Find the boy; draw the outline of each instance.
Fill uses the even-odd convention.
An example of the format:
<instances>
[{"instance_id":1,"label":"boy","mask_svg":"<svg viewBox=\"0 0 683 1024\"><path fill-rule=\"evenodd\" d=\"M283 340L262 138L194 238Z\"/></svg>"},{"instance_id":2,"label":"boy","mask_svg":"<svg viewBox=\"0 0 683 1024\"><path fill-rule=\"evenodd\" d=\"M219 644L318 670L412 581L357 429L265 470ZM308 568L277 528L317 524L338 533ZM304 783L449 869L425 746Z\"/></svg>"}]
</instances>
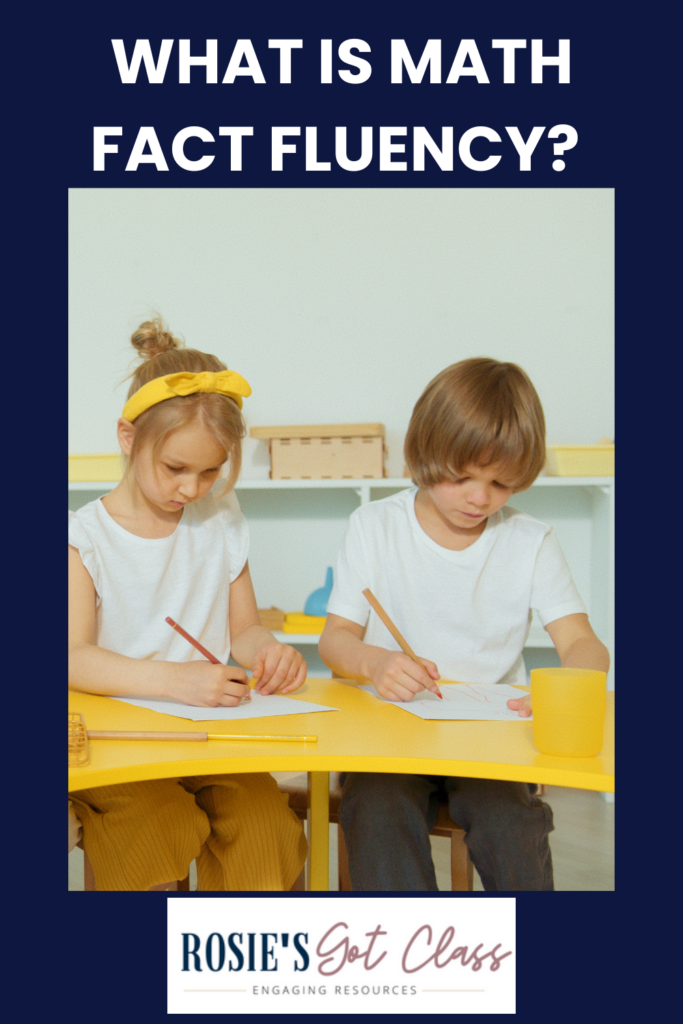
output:
<instances>
[{"instance_id":1,"label":"boy","mask_svg":"<svg viewBox=\"0 0 683 1024\"><path fill-rule=\"evenodd\" d=\"M362 507L352 514L339 558L324 631L319 646L321 657L338 675L372 681L380 694L388 700L408 701L442 677L469 683L527 683L522 654L534 607L557 649L562 666L609 670L609 653L593 632L552 528L506 505L511 495L531 486L545 460L545 422L540 400L527 375L515 364L474 357L447 368L430 383L414 408L405 443L405 459L417 487ZM428 837L442 796L448 799L451 816L465 829L469 853L487 891L553 890L552 863L547 834L553 829L551 809L524 783L431 776L353 773L342 775L343 796L340 812L354 888L360 891L437 890ZM419 638L420 648L437 660L422 659L422 668L402 653L361 594L368 586L400 628ZM524 717L530 714L529 696L507 702Z\"/></svg>"}]
</instances>

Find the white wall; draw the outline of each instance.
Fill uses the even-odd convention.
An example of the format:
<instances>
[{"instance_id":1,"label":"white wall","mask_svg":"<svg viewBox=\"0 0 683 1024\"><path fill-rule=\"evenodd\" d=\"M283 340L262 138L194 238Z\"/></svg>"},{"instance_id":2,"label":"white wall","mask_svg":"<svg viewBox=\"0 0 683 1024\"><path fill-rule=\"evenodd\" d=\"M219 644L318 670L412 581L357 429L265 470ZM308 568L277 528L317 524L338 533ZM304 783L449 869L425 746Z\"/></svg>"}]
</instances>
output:
<instances>
[{"instance_id":1,"label":"white wall","mask_svg":"<svg viewBox=\"0 0 683 1024\"><path fill-rule=\"evenodd\" d=\"M243 407L249 425L381 421L387 426L389 476L403 475L402 443L413 405L430 379L448 364L476 354L520 362L535 383L545 407L550 443L592 443L613 433L613 194L612 190L367 190L210 190L72 190L70 197L70 452L116 452L115 426L128 385L120 383L135 355L128 338L136 326L156 309L188 344L214 353L248 379L255 391ZM327 564L333 566L348 516L358 502L350 492L243 492L240 499L251 528L250 563L259 605L301 610L309 593L323 584ZM591 604L590 571L584 495L529 495L517 497L514 503L555 524L584 600ZM268 476L267 443L246 440L244 477ZM73 508L95 496L85 491L71 494Z\"/></svg>"},{"instance_id":2,"label":"white wall","mask_svg":"<svg viewBox=\"0 0 683 1024\"><path fill-rule=\"evenodd\" d=\"M534 381L546 410L549 443L593 443L613 431L613 190L361 189L257 190L106 189L70 192L70 452L116 451L115 427L128 385L119 384L135 354L128 340L133 329L155 309L190 346L213 352L250 381L255 393L244 403L248 425L378 421L387 425L389 476L403 475L402 443L413 404L428 381L446 365L472 355L485 355L521 363ZM245 476L267 476L266 442L246 441Z\"/></svg>"}]
</instances>

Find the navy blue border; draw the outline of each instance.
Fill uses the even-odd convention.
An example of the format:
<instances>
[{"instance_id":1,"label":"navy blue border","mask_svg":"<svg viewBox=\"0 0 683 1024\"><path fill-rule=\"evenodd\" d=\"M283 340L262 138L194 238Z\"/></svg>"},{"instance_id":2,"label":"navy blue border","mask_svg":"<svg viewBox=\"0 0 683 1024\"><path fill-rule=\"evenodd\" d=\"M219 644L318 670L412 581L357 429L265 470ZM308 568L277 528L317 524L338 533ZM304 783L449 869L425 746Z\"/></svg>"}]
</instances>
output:
<instances>
[{"instance_id":1,"label":"navy blue border","mask_svg":"<svg viewBox=\"0 0 683 1024\"><path fill-rule=\"evenodd\" d=\"M646 637L667 637L673 624L665 578L658 563L664 515L674 508L670 478L657 461L658 438L677 451L669 409L677 406L676 382L678 232L674 211L679 179L673 112L675 60L668 6L659 0L635 11L614 2L459 2L307 4L281 2L162 4L155 0L98 5L77 0L66 7L41 3L6 13L8 92L5 206L6 243L5 356L10 379L6 453L8 513L5 589L19 637L7 636L12 686L24 679L30 704L57 712L62 700L54 666L65 630L55 497L63 486L62 460L55 455L66 403L67 337L67 190L71 187L595 187L616 189L617 339L621 486L618 574L622 751L629 750L628 733L646 713L653 650ZM114 896L86 900L64 892L59 786L50 785L63 756L56 729L47 721L34 743L42 755L34 777L22 737L23 780L17 853L20 881L7 895L16 920L35 936L37 914L50 935L49 954L61 994L40 985L38 956L29 961L27 975L36 1014L69 1009L102 1019L158 1020L165 1016L165 898ZM164 175L147 168L127 175L117 163L101 175L90 168L93 124L123 125L127 134L143 123L155 125L165 149L178 129L196 123L212 130L224 123L266 127L273 124L319 125L322 147L333 125L425 125L430 130L453 124L456 133L475 125L517 125L525 137L534 125L574 124L580 135L561 175L540 159L527 175L513 168L509 141L500 145L505 158L494 172L439 171L428 157L425 173L305 173L298 158L279 176L268 170L264 140L254 137L256 159L236 181L217 158L213 170L192 175L174 167ZM646 886L656 898L658 880L649 842L627 843L622 834L615 894L544 897L518 894L518 952L520 963L518 1014L533 1019L553 1010L574 1018L590 1004L593 1019L608 1013L630 924ZM236 38L251 38L272 72L274 54L263 47L267 38L365 38L372 46L373 75L366 86L314 86L307 81L273 87L178 85L122 87L117 80L109 39L219 38L219 69ZM446 69L461 38L572 39L572 84L535 86L519 84L481 84L388 86L386 43L392 37L405 38L416 56L428 38L442 38ZM636 776L637 758L621 753L620 776L632 825L647 837L659 780ZM635 476L646 486L632 495L624 490ZM11 784L5 791L16 807L17 788ZM41 879L36 893L26 880ZM296 68L306 70L309 53Z\"/></svg>"}]
</instances>

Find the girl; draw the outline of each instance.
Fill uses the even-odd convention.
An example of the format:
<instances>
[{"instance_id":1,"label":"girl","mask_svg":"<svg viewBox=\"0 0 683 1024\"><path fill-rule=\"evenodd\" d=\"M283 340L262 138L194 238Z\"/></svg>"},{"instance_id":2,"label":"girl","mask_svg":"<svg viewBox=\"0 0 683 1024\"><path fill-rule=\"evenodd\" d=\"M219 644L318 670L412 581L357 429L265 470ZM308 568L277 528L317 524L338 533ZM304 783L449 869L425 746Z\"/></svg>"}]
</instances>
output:
<instances>
[{"instance_id":1,"label":"girl","mask_svg":"<svg viewBox=\"0 0 683 1024\"><path fill-rule=\"evenodd\" d=\"M135 372L116 432L127 465L121 483L106 496L69 515L70 594L70 688L91 693L142 696L205 707L236 706L249 689L245 669L208 662L164 621L168 615L180 623L223 663L231 656L251 672L261 694L293 692L305 681L306 665L298 651L277 642L260 624L247 561L248 528L232 489L239 473L244 425L241 400L252 392L247 382L212 355L182 347L158 318L142 324L130 339L144 360ZM162 780L103 787L71 794L100 891L164 889L174 880L185 877L190 861L196 858L199 890L287 890L293 885L305 860L306 842L301 826L270 774L240 774ZM225 465L227 481L212 489Z\"/></svg>"}]
</instances>

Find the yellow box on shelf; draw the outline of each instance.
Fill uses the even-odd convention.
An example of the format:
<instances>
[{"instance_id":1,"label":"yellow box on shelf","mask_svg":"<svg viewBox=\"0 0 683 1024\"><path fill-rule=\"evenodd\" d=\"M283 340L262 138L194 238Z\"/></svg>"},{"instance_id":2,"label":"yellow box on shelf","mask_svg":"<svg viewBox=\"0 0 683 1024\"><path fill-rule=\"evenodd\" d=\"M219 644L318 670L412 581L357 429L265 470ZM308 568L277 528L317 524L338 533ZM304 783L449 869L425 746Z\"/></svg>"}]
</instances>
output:
<instances>
[{"instance_id":1,"label":"yellow box on shelf","mask_svg":"<svg viewBox=\"0 0 683 1024\"><path fill-rule=\"evenodd\" d=\"M550 476L615 476L615 444L601 444L592 445L551 445L547 446L546 470Z\"/></svg>"},{"instance_id":2,"label":"yellow box on shelf","mask_svg":"<svg viewBox=\"0 0 683 1024\"><path fill-rule=\"evenodd\" d=\"M282 630L285 633L300 634L317 634L322 633L326 622L326 616L310 616L301 612L285 613L285 620Z\"/></svg>"},{"instance_id":3,"label":"yellow box on shelf","mask_svg":"<svg viewBox=\"0 0 683 1024\"><path fill-rule=\"evenodd\" d=\"M117 481L121 480L123 472L121 452L109 454L70 454L68 458L69 467L68 481L73 482L86 482Z\"/></svg>"}]
</instances>

